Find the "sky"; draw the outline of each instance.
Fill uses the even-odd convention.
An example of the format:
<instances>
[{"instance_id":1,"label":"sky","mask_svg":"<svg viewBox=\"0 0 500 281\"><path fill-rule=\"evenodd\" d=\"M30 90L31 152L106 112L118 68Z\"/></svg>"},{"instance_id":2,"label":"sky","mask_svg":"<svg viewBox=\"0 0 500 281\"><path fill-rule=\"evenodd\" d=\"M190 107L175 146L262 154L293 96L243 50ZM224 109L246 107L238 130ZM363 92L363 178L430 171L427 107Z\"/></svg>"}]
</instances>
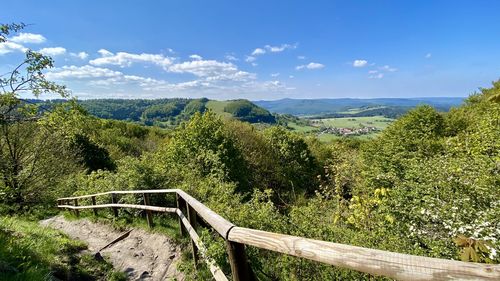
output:
<instances>
[{"instance_id":1,"label":"sky","mask_svg":"<svg viewBox=\"0 0 500 281\"><path fill-rule=\"evenodd\" d=\"M22 22L29 25L20 33L10 36L7 43L0 44L0 73L10 72L23 58L23 54L28 48L52 56L56 66L45 74L47 78L67 86L79 99L102 98L135 98L206 97L220 100L242 98L253 100L272 100L284 98L344 98L466 96L500 78L500 0L447 1L443 0L404 1L400 0L289 1L238 1L198 0L142 1L66 0L38 1L17 0L2 2L0 12L0 23Z\"/></svg>"}]
</instances>

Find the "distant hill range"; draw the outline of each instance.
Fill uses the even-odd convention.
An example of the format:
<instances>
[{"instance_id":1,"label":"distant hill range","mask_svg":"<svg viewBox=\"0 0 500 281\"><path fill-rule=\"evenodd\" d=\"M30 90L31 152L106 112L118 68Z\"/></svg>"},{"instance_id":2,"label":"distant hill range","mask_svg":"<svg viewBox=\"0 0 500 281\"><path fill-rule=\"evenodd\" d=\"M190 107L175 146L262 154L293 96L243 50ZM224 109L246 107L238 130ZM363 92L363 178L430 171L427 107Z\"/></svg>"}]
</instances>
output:
<instances>
[{"instance_id":1,"label":"distant hill range","mask_svg":"<svg viewBox=\"0 0 500 281\"><path fill-rule=\"evenodd\" d=\"M208 108L223 116L251 123L265 123L272 124L276 123L276 117L267 110L247 100L234 100L222 101L210 100L205 98L197 99L173 98L171 99L102 99L82 100L78 101L89 113L100 118L130 121L141 123L147 125L154 125L162 127L173 127L188 119L197 112L204 113ZM32 103L43 104L45 108L50 107L52 104L64 102L64 100L53 100L49 101L35 100L28 100Z\"/></svg>"},{"instance_id":2,"label":"distant hill range","mask_svg":"<svg viewBox=\"0 0 500 281\"><path fill-rule=\"evenodd\" d=\"M299 116L319 116L330 115L331 117L354 116L365 116L384 115L390 117L398 116L410 109L421 104L426 104L434 107L440 111L447 111L452 107L460 105L465 98L451 97L425 97L423 98L386 98L364 99L343 98L335 99L285 99L269 101L259 100L261 101L254 101L255 104L268 110L273 113L288 114ZM361 111L366 113L368 115L359 115Z\"/></svg>"},{"instance_id":3,"label":"distant hill range","mask_svg":"<svg viewBox=\"0 0 500 281\"><path fill-rule=\"evenodd\" d=\"M442 111L447 111L451 107L461 104L464 98L429 98L407 99L391 98L369 99L287 99L272 101L259 101L253 102L242 99L224 101L210 100L206 98L196 99L172 98L170 99L102 99L82 100L78 101L89 113L100 118L130 121L148 125L153 125L163 127L175 127L183 121L188 120L195 112L203 112L210 109L222 116L252 123L283 124L290 122L296 122L300 120L295 116L306 116L319 118L378 116L384 116L390 118L396 118L419 104L428 104ZM28 100L32 103L43 103L45 107L49 107L53 104L63 102L64 100L43 101L39 100Z\"/></svg>"}]
</instances>

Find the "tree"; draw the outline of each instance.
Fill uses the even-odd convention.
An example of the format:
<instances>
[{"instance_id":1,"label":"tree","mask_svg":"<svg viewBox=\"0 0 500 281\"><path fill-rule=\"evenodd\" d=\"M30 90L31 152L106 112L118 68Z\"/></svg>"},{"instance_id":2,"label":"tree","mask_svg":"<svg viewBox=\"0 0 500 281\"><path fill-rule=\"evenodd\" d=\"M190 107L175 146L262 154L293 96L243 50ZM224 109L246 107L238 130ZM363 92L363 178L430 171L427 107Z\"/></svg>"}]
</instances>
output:
<instances>
[{"instance_id":1,"label":"tree","mask_svg":"<svg viewBox=\"0 0 500 281\"><path fill-rule=\"evenodd\" d=\"M28 201L40 199L40 191L52 186L57 174L63 173L72 167L64 159L69 160L72 156L64 150L60 139L54 136L49 129L39 124L39 120L42 114L37 106L21 99L22 94L31 94L37 97L42 94L57 94L65 98L69 94L65 87L47 80L44 75L44 71L53 67L53 60L49 57L31 50L27 50L23 61L10 72L0 77L0 187L3 191L3 200L8 203L15 203L19 208ZM0 43L8 42L7 36L24 28L25 24L1 24L0 29Z\"/></svg>"}]
</instances>

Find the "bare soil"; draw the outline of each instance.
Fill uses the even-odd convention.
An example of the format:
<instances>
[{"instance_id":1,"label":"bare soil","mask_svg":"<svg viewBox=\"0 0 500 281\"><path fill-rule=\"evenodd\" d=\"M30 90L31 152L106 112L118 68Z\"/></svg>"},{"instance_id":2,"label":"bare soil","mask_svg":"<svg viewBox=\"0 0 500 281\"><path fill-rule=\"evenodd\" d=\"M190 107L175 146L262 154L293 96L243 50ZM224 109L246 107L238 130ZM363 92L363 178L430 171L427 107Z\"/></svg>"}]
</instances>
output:
<instances>
[{"instance_id":1,"label":"bare soil","mask_svg":"<svg viewBox=\"0 0 500 281\"><path fill-rule=\"evenodd\" d=\"M163 235L155 233L150 233L140 229L133 229L127 237L111 245L100 252L100 254L108 259L113 265L116 270L127 273L129 280L184 280L184 275L176 269L181 257L181 249L169 238ZM87 219L74 220L67 220L62 216L57 216L39 222L45 226L57 229L67 234L70 238L81 240L86 242L88 246L88 251L95 254L104 247L117 238L124 234L110 226L105 224L92 222Z\"/></svg>"}]
</instances>

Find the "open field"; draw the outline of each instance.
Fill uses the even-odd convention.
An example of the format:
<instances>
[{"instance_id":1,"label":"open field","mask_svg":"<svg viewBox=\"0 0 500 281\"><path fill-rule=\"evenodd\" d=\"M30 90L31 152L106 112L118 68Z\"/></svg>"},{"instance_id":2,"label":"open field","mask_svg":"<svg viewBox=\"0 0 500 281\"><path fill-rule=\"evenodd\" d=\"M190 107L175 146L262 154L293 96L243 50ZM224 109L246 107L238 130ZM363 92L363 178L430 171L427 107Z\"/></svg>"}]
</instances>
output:
<instances>
[{"instance_id":1,"label":"open field","mask_svg":"<svg viewBox=\"0 0 500 281\"><path fill-rule=\"evenodd\" d=\"M216 113L220 114L221 116L228 117L232 117L231 113L225 112L224 109L228 104L230 102L226 101L223 101L211 100L206 103L206 107Z\"/></svg>"},{"instance_id":2,"label":"open field","mask_svg":"<svg viewBox=\"0 0 500 281\"><path fill-rule=\"evenodd\" d=\"M288 127L292 128L294 131L304 133L310 133L318 130L318 128L316 127L310 126L306 126L298 124L293 122L289 122L288 125Z\"/></svg>"},{"instance_id":3,"label":"open field","mask_svg":"<svg viewBox=\"0 0 500 281\"><path fill-rule=\"evenodd\" d=\"M338 118L316 119L311 119L315 127L319 127L326 126L324 127L347 128L352 128L373 127L377 128L381 130L385 129L386 127L394 121L394 119L388 118L381 116L374 116L370 117L352 117Z\"/></svg>"}]
</instances>

